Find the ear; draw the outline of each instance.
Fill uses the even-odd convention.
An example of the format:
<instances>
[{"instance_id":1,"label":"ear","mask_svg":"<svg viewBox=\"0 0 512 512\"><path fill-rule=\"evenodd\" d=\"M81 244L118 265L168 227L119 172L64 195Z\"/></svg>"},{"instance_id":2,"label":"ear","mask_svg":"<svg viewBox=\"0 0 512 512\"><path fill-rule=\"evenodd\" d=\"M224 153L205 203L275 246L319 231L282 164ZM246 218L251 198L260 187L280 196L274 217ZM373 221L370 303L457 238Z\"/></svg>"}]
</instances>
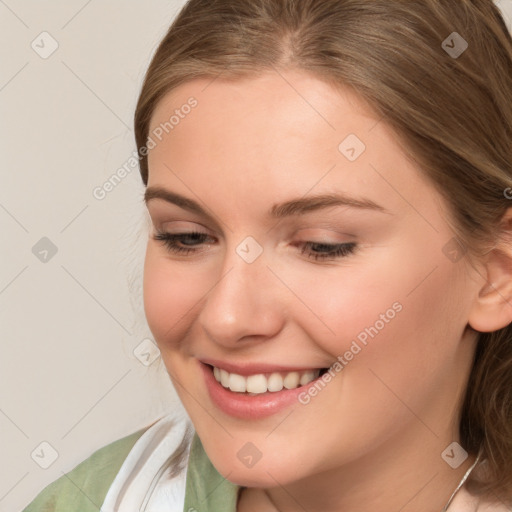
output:
<instances>
[{"instance_id":1,"label":"ear","mask_svg":"<svg viewBox=\"0 0 512 512\"><path fill-rule=\"evenodd\" d=\"M486 278L486 282L481 288L471 309L468 321L470 326L475 330L481 332L490 332L499 330L512 322L512 208L509 208L500 221L500 238L496 242L495 246L488 254L483 268L485 273L481 275Z\"/></svg>"}]
</instances>

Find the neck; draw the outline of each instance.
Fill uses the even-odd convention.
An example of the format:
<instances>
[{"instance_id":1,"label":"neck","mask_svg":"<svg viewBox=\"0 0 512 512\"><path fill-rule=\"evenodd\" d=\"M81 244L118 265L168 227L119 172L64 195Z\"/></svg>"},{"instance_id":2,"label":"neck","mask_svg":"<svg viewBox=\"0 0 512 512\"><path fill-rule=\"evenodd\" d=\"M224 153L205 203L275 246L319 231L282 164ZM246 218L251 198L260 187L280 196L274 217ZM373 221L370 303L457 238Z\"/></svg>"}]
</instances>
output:
<instances>
[{"instance_id":1,"label":"neck","mask_svg":"<svg viewBox=\"0 0 512 512\"><path fill-rule=\"evenodd\" d=\"M371 512L375 510L409 512L441 512L466 472L475 459L472 455L455 470L442 459L441 454L454 439L447 435L441 440L415 419L418 430L423 430L423 434L420 438L417 431L412 435L406 436L403 431L377 450L372 450L371 455L348 463L339 468L319 473L300 481L284 486L279 485L269 489L244 489L240 496L238 512L256 512L262 510L273 512L295 512L302 509L311 512Z\"/></svg>"}]
</instances>

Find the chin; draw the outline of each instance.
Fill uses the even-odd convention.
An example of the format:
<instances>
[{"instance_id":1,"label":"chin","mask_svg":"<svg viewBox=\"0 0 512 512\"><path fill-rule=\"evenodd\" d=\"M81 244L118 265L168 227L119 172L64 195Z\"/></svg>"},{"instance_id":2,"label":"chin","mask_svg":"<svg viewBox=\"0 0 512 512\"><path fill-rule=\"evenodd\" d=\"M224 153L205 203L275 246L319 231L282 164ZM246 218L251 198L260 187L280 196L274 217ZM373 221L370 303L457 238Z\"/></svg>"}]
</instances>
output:
<instances>
[{"instance_id":1,"label":"chin","mask_svg":"<svg viewBox=\"0 0 512 512\"><path fill-rule=\"evenodd\" d=\"M305 477L296 470L301 468L299 461L292 463L282 460L270 459L264 460L264 456L251 467L245 467L237 457L234 459L223 456L216 457L214 453L210 459L217 470L224 478L237 485L245 487L270 488L280 485L285 485Z\"/></svg>"}]
</instances>

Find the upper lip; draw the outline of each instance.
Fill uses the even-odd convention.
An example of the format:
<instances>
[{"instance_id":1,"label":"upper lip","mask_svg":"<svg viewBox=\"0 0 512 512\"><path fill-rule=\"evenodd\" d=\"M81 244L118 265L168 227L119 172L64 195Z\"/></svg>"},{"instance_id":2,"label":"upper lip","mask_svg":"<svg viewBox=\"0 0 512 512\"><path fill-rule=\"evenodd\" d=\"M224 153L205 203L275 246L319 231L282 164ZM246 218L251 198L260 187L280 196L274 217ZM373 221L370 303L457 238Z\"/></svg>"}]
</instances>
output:
<instances>
[{"instance_id":1,"label":"upper lip","mask_svg":"<svg viewBox=\"0 0 512 512\"><path fill-rule=\"evenodd\" d=\"M291 372L295 371L299 372L306 371L312 371L321 369L321 367L302 366L290 367L290 366L253 362L247 362L235 364L236 363L210 359L199 359L202 363L222 369L226 370L227 372L245 376L268 373L279 372Z\"/></svg>"}]
</instances>

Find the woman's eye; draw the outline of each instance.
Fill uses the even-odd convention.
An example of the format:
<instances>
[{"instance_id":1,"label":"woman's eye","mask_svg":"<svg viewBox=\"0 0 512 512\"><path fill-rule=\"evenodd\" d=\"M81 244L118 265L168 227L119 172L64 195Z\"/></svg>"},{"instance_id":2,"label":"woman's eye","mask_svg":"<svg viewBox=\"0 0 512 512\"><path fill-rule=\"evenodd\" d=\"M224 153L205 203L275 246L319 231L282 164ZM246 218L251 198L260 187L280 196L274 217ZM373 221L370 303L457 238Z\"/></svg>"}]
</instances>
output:
<instances>
[{"instance_id":1,"label":"woman's eye","mask_svg":"<svg viewBox=\"0 0 512 512\"><path fill-rule=\"evenodd\" d=\"M171 233L159 232L154 235L154 239L163 243L169 251L178 254L188 254L197 252L197 246L203 244L208 239L212 240L210 236L205 233L198 232L180 233L173 234Z\"/></svg>"},{"instance_id":2,"label":"woman's eye","mask_svg":"<svg viewBox=\"0 0 512 512\"><path fill-rule=\"evenodd\" d=\"M301 254L306 254L307 257L316 260L331 260L348 256L354 252L357 244L354 242L331 244L312 242L304 242L302 245Z\"/></svg>"},{"instance_id":3,"label":"woman's eye","mask_svg":"<svg viewBox=\"0 0 512 512\"><path fill-rule=\"evenodd\" d=\"M209 245L216 241L207 234L199 232L175 233L157 232L154 236L155 240L162 242L169 252L182 255L186 255L198 252L203 244ZM357 244L354 242L333 244L329 244L316 242L303 242L298 245L302 246L300 253L305 255L309 258L316 260L333 260L348 256L354 252Z\"/></svg>"}]
</instances>

